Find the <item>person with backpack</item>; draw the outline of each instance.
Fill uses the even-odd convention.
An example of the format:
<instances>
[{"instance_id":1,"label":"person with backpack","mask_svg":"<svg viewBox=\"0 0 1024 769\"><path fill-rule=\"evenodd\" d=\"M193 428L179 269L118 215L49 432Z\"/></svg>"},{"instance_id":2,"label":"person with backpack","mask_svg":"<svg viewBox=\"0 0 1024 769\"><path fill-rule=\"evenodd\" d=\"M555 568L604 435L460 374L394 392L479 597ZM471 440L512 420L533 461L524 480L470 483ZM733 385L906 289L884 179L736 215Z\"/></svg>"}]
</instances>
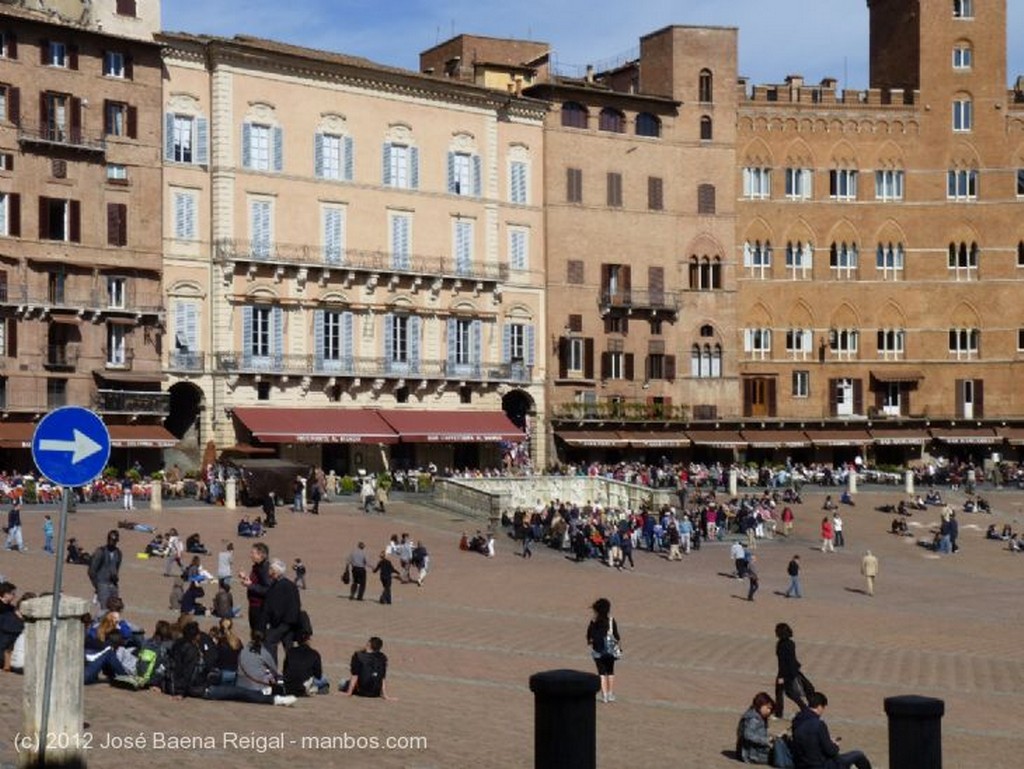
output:
<instances>
[{"instance_id":1,"label":"person with backpack","mask_svg":"<svg viewBox=\"0 0 1024 769\"><path fill-rule=\"evenodd\" d=\"M364 649L358 651L353 654L350 665L350 678L346 680L339 686L339 690L348 696L377 697L387 700L396 700L396 698L389 696L386 689L387 657L382 651L383 643L381 638L373 636L368 641Z\"/></svg>"},{"instance_id":2,"label":"person with backpack","mask_svg":"<svg viewBox=\"0 0 1024 769\"><path fill-rule=\"evenodd\" d=\"M164 692L178 699L203 696L205 676L199 626L195 621L188 621L182 627L182 634L172 645L168 653L168 670L163 681Z\"/></svg>"}]
</instances>

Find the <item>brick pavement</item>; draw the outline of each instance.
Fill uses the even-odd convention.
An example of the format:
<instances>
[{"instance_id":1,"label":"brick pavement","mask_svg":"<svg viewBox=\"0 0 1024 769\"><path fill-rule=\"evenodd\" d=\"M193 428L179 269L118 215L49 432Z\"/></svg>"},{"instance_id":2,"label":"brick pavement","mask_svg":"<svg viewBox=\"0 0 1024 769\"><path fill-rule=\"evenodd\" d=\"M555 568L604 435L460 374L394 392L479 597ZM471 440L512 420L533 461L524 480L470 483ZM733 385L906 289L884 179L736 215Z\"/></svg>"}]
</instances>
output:
<instances>
[{"instance_id":1,"label":"brick pavement","mask_svg":"<svg viewBox=\"0 0 1024 769\"><path fill-rule=\"evenodd\" d=\"M728 767L736 720L757 690L773 690L775 622L791 622L806 673L832 700L827 719L846 747L863 747L881 768L888 765L883 697L913 692L945 699L944 753L946 769L1019 766L1018 715L1024 705L1024 658L1019 645L1019 588L1024 559L982 539L984 524L1018 516L1024 494L993 494L996 516L962 516L962 554L941 558L886 533L890 517L872 510L873 505L897 499L896 492L860 494L857 509L843 509L848 548L831 555L816 551L822 494L811 488L798 515L793 541L763 542L757 552L762 588L753 604L745 602L745 584L729 578L728 548L716 543L675 563L638 552L636 572L618 573L593 563L573 564L549 549L536 548L532 562L516 557L511 541L500 539L495 560L457 551L458 532L479 526L456 515L399 501L386 517L362 515L353 501L323 506L322 516L279 514L281 525L266 538L274 557L302 557L310 567L304 601L314 621L315 639L333 681L343 677L350 652L372 634L382 635L392 665L388 685L398 702L365 701L333 695L302 700L290 709L198 701L175 702L157 693L130 693L94 685L86 694L92 767L143 759L151 769L197 766L213 760L222 768L295 766L311 760L300 741L309 736L426 736L426 750L319 751L324 766L347 766L371 760L380 767L526 767L532 764L533 701L526 680L535 671L565 667L592 670L584 637L589 605L599 594L609 597L625 638L615 704L598 705L599 765L656 766L668 759L680 767ZM426 540L433 568L423 588L396 585L394 606L345 601L338 577L342 558L360 537L376 552L391 534L406 531ZM121 532L125 561L123 579L129 619L150 629L164 611L170 586L160 563L130 557L148 541L146 534ZM140 520L187 534L198 529L212 550L226 537L236 542L236 571L246 566L248 548L233 533L236 518L223 509L206 507L135 516ZM45 589L52 579L52 561L39 551L42 511L25 513L29 554L0 553L0 570L23 589ZM201 752L171 747L115 752L100 747L108 736L144 735L150 743L156 732L212 738L216 745ZM20 726L20 677L0 674L0 763L14 760L11 739ZM95 508L72 516L71 531L91 551L121 514ZM874 600L860 593L859 558L865 546L877 553L882 567ZM285 746L261 753L223 744L225 730L248 736L284 735ZM795 551L802 555L805 599L784 600L786 562ZM88 595L84 567L67 567L67 593ZM912 524L936 523L938 512L915 513ZM367 599L377 597L380 587L371 574Z\"/></svg>"}]
</instances>

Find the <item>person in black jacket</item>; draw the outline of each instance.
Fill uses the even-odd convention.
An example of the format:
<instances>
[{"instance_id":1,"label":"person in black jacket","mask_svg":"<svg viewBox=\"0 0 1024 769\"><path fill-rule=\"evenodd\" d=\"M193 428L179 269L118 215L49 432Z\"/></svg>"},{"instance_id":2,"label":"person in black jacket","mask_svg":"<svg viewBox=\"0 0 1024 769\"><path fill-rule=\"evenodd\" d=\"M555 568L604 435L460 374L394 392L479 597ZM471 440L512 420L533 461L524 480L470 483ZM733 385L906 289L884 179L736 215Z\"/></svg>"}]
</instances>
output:
<instances>
[{"instance_id":1,"label":"person in black jacket","mask_svg":"<svg viewBox=\"0 0 1024 769\"><path fill-rule=\"evenodd\" d=\"M249 612L250 631L261 630L264 626L262 619L262 612L266 593L270 585L269 568L269 549L263 542L256 542L251 549L252 566L249 574L239 572L239 577L246 589Z\"/></svg>"},{"instance_id":2,"label":"person in black jacket","mask_svg":"<svg viewBox=\"0 0 1024 769\"><path fill-rule=\"evenodd\" d=\"M298 627L301 608L301 599L298 589L293 582L286 577L287 567L281 559L274 559L269 566L269 576L271 583L266 593L262 611L264 630L264 645L271 655L276 667L278 659L277 648L279 643L283 645L286 653L293 645L295 631Z\"/></svg>"},{"instance_id":3,"label":"person in black jacket","mask_svg":"<svg viewBox=\"0 0 1024 769\"><path fill-rule=\"evenodd\" d=\"M776 684L775 709L774 715L782 719L784 706L783 695L787 696L802 710L807 707L806 700L807 693L805 683L809 684L801 672L801 665L797 659L792 628L786 623L778 623L775 628L775 634L777 639L776 650L778 665Z\"/></svg>"},{"instance_id":4,"label":"person in black jacket","mask_svg":"<svg viewBox=\"0 0 1024 769\"><path fill-rule=\"evenodd\" d=\"M828 703L827 697L820 691L809 696L808 708L801 711L794 719L792 725L792 751L796 769L848 769L853 766L859 769L872 769L872 764L865 754L859 750L840 753L838 745L831 738L827 724L821 718Z\"/></svg>"},{"instance_id":5,"label":"person in black jacket","mask_svg":"<svg viewBox=\"0 0 1024 769\"><path fill-rule=\"evenodd\" d=\"M388 557L386 551L381 551L378 562L373 569L373 573L379 573L380 579L382 586L382 593L379 600L380 603L390 605L392 602L392 582L396 570L393 564Z\"/></svg>"},{"instance_id":6,"label":"person in black jacket","mask_svg":"<svg viewBox=\"0 0 1024 769\"><path fill-rule=\"evenodd\" d=\"M182 635L172 645L168 655L168 673L164 680L164 692L177 698L192 697L201 697L205 688L203 654L200 644L200 632L198 624L193 621L185 624L182 628Z\"/></svg>"},{"instance_id":7,"label":"person in black jacket","mask_svg":"<svg viewBox=\"0 0 1024 769\"><path fill-rule=\"evenodd\" d=\"M308 632L300 631L296 634L296 645L287 651L283 667L284 689L286 695L303 696L329 693L330 683L323 675L321 655L309 645L311 636Z\"/></svg>"},{"instance_id":8,"label":"person in black jacket","mask_svg":"<svg viewBox=\"0 0 1024 769\"><path fill-rule=\"evenodd\" d=\"M592 606L594 616L588 626L586 636L600 678L602 702L615 702L614 687L614 667L617 656L608 638L614 638L616 648L620 639L619 629L616 622L610 613L611 607L610 601L605 598L598 598Z\"/></svg>"},{"instance_id":9,"label":"person in black jacket","mask_svg":"<svg viewBox=\"0 0 1024 769\"><path fill-rule=\"evenodd\" d=\"M119 532L115 529L108 532L106 545L99 548L92 555L89 566L88 576L96 592L97 603L104 611L109 598L119 595L119 570L122 563L122 553L118 546L119 538Z\"/></svg>"}]
</instances>

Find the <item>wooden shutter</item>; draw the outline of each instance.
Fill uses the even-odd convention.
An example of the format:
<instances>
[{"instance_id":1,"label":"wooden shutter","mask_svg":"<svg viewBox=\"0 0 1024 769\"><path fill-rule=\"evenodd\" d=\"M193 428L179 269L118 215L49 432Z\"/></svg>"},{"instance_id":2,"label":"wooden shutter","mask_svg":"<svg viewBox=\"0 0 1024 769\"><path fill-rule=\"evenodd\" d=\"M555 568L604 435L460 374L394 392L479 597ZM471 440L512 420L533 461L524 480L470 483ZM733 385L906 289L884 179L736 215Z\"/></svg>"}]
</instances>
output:
<instances>
[{"instance_id":1,"label":"wooden shutter","mask_svg":"<svg viewBox=\"0 0 1024 769\"><path fill-rule=\"evenodd\" d=\"M634 353L626 353L624 356L624 371L625 379L632 381L635 377Z\"/></svg>"},{"instance_id":2,"label":"wooden shutter","mask_svg":"<svg viewBox=\"0 0 1024 769\"><path fill-rule=\"evenodd\" d=\"M582 333L583 329L583 316L580 314L573 314L568 316L568 321L569 331L575 333Z\"/></svg>"},{"instance_id":3,"label":"wooden shutter","mask_svg":"<svg viewBox=\"0 0 1024 769\"><path fill-rule=\"evenodd\" d=\"M8 234L12 237L21 237L21 217L20 194L11 192L8 196Z\"/></svg>"},{"instance_id":4,"label":"wooden shutter","mask_svg":"<svg viewBox=\"0 0 1024 769\"><path fill-rule=\"evenodd\" d=\"M113 246L121 245L118 238L120 229L120 220L118 204L112 203L107 203L107 244Z\"/></svg>"},{"instance_id":5,"label":"wooden shutter","mask_svg":"<svg viewBox=\"0 0 1024 769\"><path fill-rule=\"evenodd\" d=\"M564 379L567 377L570 341L568 337L560 337L558 341L558 352L559 378Z\"/></svg>"},{"instance_id":6,"label":"wooden shutter","mask_svg":"<svg viewBox=\"0 0 1024 769\"><path fill-rule=\"evenodd\" d=\"M855 379L852 381L853 389L853 413L856 415L860 415L864 414L863 392L863 379Z\"/></svg>"},{"instance_id":7,"label":"wooden shutter","mask_svg":"<svg viewBox=\"0 0 1024 769\"><path fill-rule=\"evenodd\" d=\"M621 283L621 287L624 293L628 295L631 291L631 269L630 265L620 266Z\"/></svg>"},{"instance_id":8,"label":"wooden shutter","mask_svg":"<svg viewBox=\"0 0 1024 769\"><path fill-rule=\"evenodd\" d=\"M601 264L601 290L602 294L607 295L610 290L612 265L608 264Z\"/></svg>"},{"instance_id":9,"label":"wooden shutter","mask_svg":"<svg viewBox=\"0 0 1024 769\"><path fill-rule=\"evenodd\" d=\"M111 108L110 106L112 102L109 100L103 100L102 114L103 136L110 136L112 131L111 116Z\"/></svg>"},{"instance_id":10,"label":"wooden shutter","mask_svg":"<svg viewBox=\"0 0 1024 769\"><path fill-rule=\"evenodd\" d=\"M38 202L38 231L40 240L44 240L49 239L49 223L48 219L49 209L49 199L40 195Z\"/></svg>"},{"instance_id":11,"label":"wooden shutter","mask_svg":"<svg viewBox=\"0 0 1024 769\"><path fill-rule=\"evenodd\" d=\"M974 418L984 418L984 387L983 389L984 381L979 379L974 381Z\"/></svg>"},{"instance_id":12,"label":"wooden shutter","mask_svg":"<svg viewBox=\"0 0 1024 769\"><path fill-rule=\"evenodd\" d=\"M900 411L901 415L906 416L910 414L911 391L909 387L903 385L900 392Z\"/></svg>"},{"instance_id":13,"label":"wooden shutter","mask_svg":"<svg viewBox=\"0 0 1024 769\"><path fill-rule=\"evenodd\" d=\"M605 351L601 353L601 379L609 379L611 376L611 360L613 353Z\"/></svg>"},{"instance_id":14,"label":"wooden shutter","mask_svg":"<svg viewBox=\"0 0 1024 769\"><path fill-rule=\"evenodd\" d=\"M773 417L777 416L777 379L773 377L766 380L767 390L767 398L768 416Z\"/></svg>"},{"instance_id":15,"label":"wooden shutter","mask_svg":"<svg viewBox=\"0 0 1024 769\"><path fill-rule=\"evenodd\" d=\"M7 91L7 106L8 112L7 119L12 123L16 125L20 125L20 89L16 87L10 87Z\"/></svg>"},{"instance_id":16,"label":"wooden shutter","mask_svg":"<svg viewBox=\"0 0 1024 769\"><path fill-rule=\"evenodd\" d=\"M77 243L81 241L81 223L80 202L72 199L69 203L69 241Z\"/></svg>"},{"instance_id":17,"label":"wooden shutter","mask_svg":"<svg viewBox=\"0 0 1024 769\"><path fill-rule=\"evenodd\" d=\"M673 382L676 378L676 355L666 355L664 358L664 378L668 381Z\"/></svg>"},{"instance_id":18,"label":"wooden shutter","mask_svg":"<svg viewBox=\"0 0 1024 769\"><path fill-rule=\"evenodd\" d=\"M17 334L18 324L17 318L8 318L7 325L7 357L16 358L18 354Z\"/></svg>"},{"instance_id":19,"label":"wooden shutter","mask_svg":"<svg viewBox=\"0 0 1024 769\"><path fill-rule=\"evenodd\" d=\"M70 125L72 141L80 141L82 137L81 132L81 117L82 110L81 99L73 96L70 100Z\"/></svg>"},{"instance_id":20,"label":"wooden shutter","mask_svg":"<svg viewBox=\"0 0 1024 769\"><path fill-rule=\"evenodd\" d=\"M961 379L957 379L955 382L955 417L959 419L963 418L964 414L965 390L965 380Z\"/></svg>"},{"instance_id":21,"label":"wooden shutter","mask_svg":"<svg viewBox=\"0 0 1024 769\"><path fill-rule=\"evenodd\" d=\"M652 306L661 306L664 302L664 267L648 267L648 280L649 300Z\"/></svg>"},{"instance_id":22,"label":"wooden shutter","mask_svg":"<svg viewBox=\"0 0 1024 769\"><path fill-rule=\"evenodd\" d=\"M40 41L40 63L45 66L49 64L49 54L50 42L47 38Z\"/></svg>"},{"instance_id":23,"label":"wooden shutter","mask_svg":"<svg viewBox=\"0 0 1024 769\"><path fill-rule=\"evenodd\" d=\"M134 69L133 68L133 57L128 54L124 54L124 77L128 80L133 80Z\"/></svg>"},{"instance_id":24,"label":"wooden shutter","mask_svg":"<svg viewBox=\"0 0 1024 769\"><path fill-rule=\"evenodd\" d=\"M13 32L6 32L8 51L8 58L14 60L18 59L17 40L17 35Z\"/></svg>"},{"instance_id":25,"label":"wooden shutter","mask_svg":"<svg viewBox=\"0 0 1024 769\"><path fill-rule=\"evenodd\" d=\"M173 113L165 113L164 155L166 160L170 161L174 160L174 128L175 118Z\"/></svg>"},{"instance_id":26,"label":"wooden shutter","mask_svg":"<svg viewBox=\"0 0 1024 769\"><path fill-rule=\"evenodd\" d=\"M744 417L748 417L752 416L753 410L753 402L755 382L750 378L743 378L743 413Z\"/></svg>"},{"instance_id":27,"label":"wooden shutter","mask_svg":"<svg viewBox=\"0 0 1024 769\"><path fill-rule=\"evenodd\" d=\"M663 210L663 182L661 177L648 177L648 208L651 210Z\"/></svg>"},{"instance_id":28,"label":"wooden shutter","mask_svg":"<svg viewBox=\"0 0 1024 769\"><path fill-rule=\"evenodd\" d=\"M79 50L77 45L67 45L68 68L72 70L78 70L79 66L78 57Z\"/></svg>"},{"instance_id":29,"label":"wooden shutter","mask_svg":"<svg viewBox=\"0 0 1024 769\"><path fill-rule=\"evenodd\" d=\"M828 383L829 403L829 415L834 417L837 416L838 408L838 402L840 383L840 379L829 379Z\"/></svg>"},{"instance_id":30,"label":"wooden shutter","mask_svg":"<svg viewBox=\"0 0 1024 769\"><path fill-rule=\"evenodd\" d=\"M587 379L594 379L594 339L590 337L584 338L584 377Z\"/></svg>"},{"instance_id":31,"label":"wooden shutter","mask_svg":"<svg viewBox=\"0 0 1024 769\"><path fill-rule=\"evenodd\" d=\"M127 134L128 138L135 139L138 137L138 110L136 106L129 105L127 108Z\"/></svg>"}]
</instances>

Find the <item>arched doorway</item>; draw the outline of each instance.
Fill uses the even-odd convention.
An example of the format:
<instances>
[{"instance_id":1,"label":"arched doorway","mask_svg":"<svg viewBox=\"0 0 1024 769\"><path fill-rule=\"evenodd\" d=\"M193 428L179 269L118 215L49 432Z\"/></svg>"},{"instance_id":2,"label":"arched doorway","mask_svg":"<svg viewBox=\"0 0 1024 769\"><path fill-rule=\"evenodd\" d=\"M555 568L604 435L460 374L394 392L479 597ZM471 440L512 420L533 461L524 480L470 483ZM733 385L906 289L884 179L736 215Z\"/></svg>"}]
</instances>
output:
<instances>
[{"instance_id":1,"label":"arched doorway","mask_svg":"<svg viewBox=\"0 0 1024 769\"><path fill-rule=\"evenodd\" d=\"M522 389L515 389L503 395L502 404L503 411L510 421L525 432L525 440L510 451L509 456L514 463L525 465L530 464L537 459L534 441L536 405L532 397Z\"/></svg>"},{"instance_id":2,"label":"arched doorway","mask_svg":"<svg viewBox=\"0 0 1024 769\"><path fill-rule=\"evenodd\" d=\"M201 417L203 408L204 394L198 386L190 382L179 382L171 386L169 414L165 421L165 427L184 444L182 448L187 453L192 453L193 447L197 455L203 436Z\"/></svg>"}]
</instances>

